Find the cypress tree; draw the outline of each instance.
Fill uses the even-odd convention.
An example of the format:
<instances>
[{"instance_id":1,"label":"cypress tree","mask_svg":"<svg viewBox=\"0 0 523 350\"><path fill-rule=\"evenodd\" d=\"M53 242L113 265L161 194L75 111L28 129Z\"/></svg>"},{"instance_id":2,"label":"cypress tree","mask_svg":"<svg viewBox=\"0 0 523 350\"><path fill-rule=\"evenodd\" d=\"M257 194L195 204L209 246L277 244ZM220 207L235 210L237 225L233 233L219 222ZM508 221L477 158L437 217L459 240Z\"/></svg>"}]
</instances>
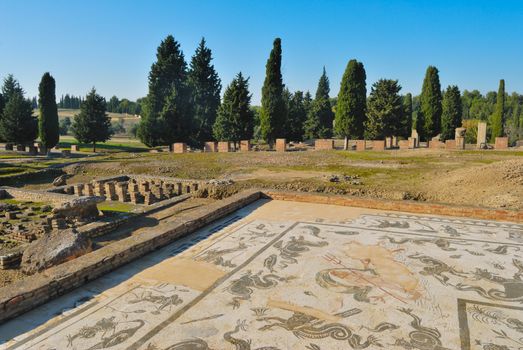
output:
<instances>
[{"instance_id":1,"label":"cypress tree","mask_svg":"<svg viewBox=\"0 0 523 350\"><path fill-rule=\"evenodd\" d=\"M440 133L441 125L442 103L441 88L438 69L432 65L427 68L422 88L420 99L421 106L417 122L418 129L417 130L421 138L428 140L432 137Z\"/></svg>"},{"instance_id":2,"label":"cypress tree","mask_svg":"<svg viewBox=\"0 0 523 350\"><path fill-rule=\"evenodd\" d=\"M302 91L297 91L290 96L288 107L288 114L287 121L285 129L287 133L286 133L285 137L289 140L294 141L302 141L304 133L304 124L307 117L306 107L304 102L304 95Z\"/></svg>"},{"instance_id":3,"label":"cypress tree","mask_svg":"<svg viewBox=\"0 0 523 350\"><path fill-rule=\"evenodd\" d=\"M404 115L402 119L402 129L400 135L404 137L409 137L411 133L411 131L413 127L413 107L412 94L408 93L403 97Z\"/></svg>"},{"instance_id":4,"label":"cypress tree","mask_svg":"<svg viewBox=\"0 0 523 350\"><path fill-rule=\"evenodd\" d=\"M366 138L371 139L384 139L385 137L397 135L402 131L402 121L404 114L404 108L402 99L398 92L402 89L397 80L381 79L372 85L370 96L368 100L366 128L365 133Z\"/></svg>"},{"instance_id":5,"label":"cypress tree","mask_svg":"<svg viewBox=\"0 0 523 350\"><path fill-rule=\"evenodd\" d=\"M94 87L88 94L80 107L80 113L76 115L71 128L74 136L79 142L93 145L93 152L96 152L96 142L106 142L112 135L111 123L110 119L106 113L106 102L104 98L96 93Z\"/></svg>"},{"instance_id":6,"label":"cypress tree","mask_svg":"<svg viewBox=\"0 0 523 350\"><path fill-rule=\"evenodd\" d=\"M138 136L143 143L150 147L160 145L170 144L175 141L186 142L190 140L193 114L190 89L187 82L187 65L179 44L172 35L168 35L161 43L157 50L157 61L152 64L149 76L149 90L144 107L142 118L138 131Z\"/></svg>"},{"instance_id":7,"label":"cypress tree","mask_svg":"<svg viewBox=\"0 0 523 350\"><path fill-rule=\"evenodd\" d=\"M59 139L59 124L55 90L55 80L47 71L42 77L39 87L39 98L38 103L40 115L39 122L39 136L42 143L48 149L55 147L58 143Z\"/></svg>"},{"instance_id":8,"label":"cypress tree","mask_svg":"<svg viewBox=\"0 0 523 350\"><path fill-rule=\"evenodd\" d=\"M459 88L456 86L448 86L444 94L443 99L442 107L441 128L441 135L440 139L443 141L450 139L454 139L455 133L455 128L461 127L462 123L462 109L461 94Z\"/></svg>"},{"instance_id":9,"label":"cypress tree","mask_svg":"<svg viewBox=\"0 0 523 350\"><path fill-rule=\"evenodd\" d=\"M238 142L242 140L249 140L253 137L254 119L254 114L250 106L251 99L251 95L249 91L249 78L244 78L240 71L226 89L224 94L223 101L218 110L217 116L213 128L213 133L216 140Z\"/></svg>"},{"instance_id":10,"label":"cypress tree","mask_svg":"<svg viewBox=\"0 0 523 350\"><path fill-rule=\"evenodd\" d=\"M194 137L196 142L201 144L212 139L213 127L220 104L221 81L212 63L212 54L210 49L206 47L204 38L202 38L198 47L191 61L189 73L189 83L192 90L192 94L194 109L194 125L196 129Z\"/></svg>"},{"instance_id":11,"label":"cypress tree","mask_svg":"<svg viewBox=\"0 0 523 350\"><path fill-rule=\"evenodd\" d=\"M491 142L494 143L496 137L501 137L504 133L503 129L505 120L505 83L502 78L499 83L498 93L496 97L496 103L495 110L492 116L491 121Z\"/></svg>"},{"instance_id":12,"label":"cypress tree","mask_svg":"<svg viewBox=\"0 0 523 350\"><path fill-rule=\"evenodd\" d=\"M329 79L326 74L325 68L323 68L323 72L319 80L315 98L313 102L304 127L307 138L328 138L332 136L332 127L334 116L330 102L329 92L330 93Z\"/></svg>"},{"instance_id":13,"label":"cypress tree","mask_svg":"<svg viewBox=\"0 0 523 350\"><path fill-rule=\"evenodd\" d=\"M345 138L344 149L348 148L348 138L362 139L364 135L364 125L366 118L366 73L363 64L353 59L348 62L347 66L342 79L337 101L335 120L335 130L338 135Z\"/></svg>"},{"instance_id":14,"label":"cypress tree","mask_svg":"<svg viewBox=\"0 0 523 350\"><path fill-rule=\"evenodd\" d=\"M280 38L276 38L273 44L273 48L267 61L266 68L266 75L262 89L260 124L262 137L271 147L274 143L276 138L284 135L283 128L285 124L286 114L285 102L283 98L283 93L284 85L282 80L281 67L282 51Z\"/></svg>"},{"instance_id":15,"label":"cypress tree","mask_svg":"<svg viewBox=\"0 0 523 350\"><path fill-rule=\"evenodd\" d=\"M37 121L35 117L33 117L33 110L30 101L24 98L21 88L8 94L9 98L3 110L3 114L0 123L0 138L5 142L24 144L33 142L37 136Z\"/></svg>"}]
</instances>

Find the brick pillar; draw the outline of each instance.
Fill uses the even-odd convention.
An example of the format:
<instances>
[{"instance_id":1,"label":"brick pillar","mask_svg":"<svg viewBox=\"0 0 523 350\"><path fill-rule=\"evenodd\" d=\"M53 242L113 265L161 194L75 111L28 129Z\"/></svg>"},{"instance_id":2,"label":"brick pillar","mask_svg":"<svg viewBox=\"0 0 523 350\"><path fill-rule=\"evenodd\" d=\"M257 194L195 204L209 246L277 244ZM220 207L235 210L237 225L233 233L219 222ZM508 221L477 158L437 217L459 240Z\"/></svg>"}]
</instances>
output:
<instances>
[{"instance_id":1,"label":"brick pillar","mask_svg":"<svg viewBox=\"0 0 523 350\"><path fill-rule=\"evenodd\" d=\"M114 182L106 182L104 186L106 197L107 200L116 200L118 199L116 195Z\"/></svg>"},{"instance_id":2,"label":"brick pillar","mask_svg":"<svg viewBox=\"0 0 523 350\"><path fill-rule=\"evenodd\" d=\"M219 142L218 143L218 152L222 152L227 153L225 152L230 152L230 142L228 141L221 141Z\"/></svg>"},{"instance_id":3,"label":"brick pillar","mask_svg":"<svg viewBox=\"0 0 523 350\"><path fill-rule=\"evenodd\" d=\"M180 143L174 143L172 146L173 153L186 153L187 151L187 145L184 143L178 142Z\"/></svg>"},{"instance_id":4,"label":"brick pillar","mask_svg":"<svg viewBox=\"0 0 523 350\"><path fill-rule=\"evenodd\" d=\"M286 139L284 138L278 138L280 139L276 139L276 151L279 152L285 152L286 150Z\"/></svg>"},{"instance_id":5,"label":"brick pillar","mask_svg":"<svg viewBox=\"0 0 523 350\"><path fill-rule=\"evenodd\" d=\"M495 149L507 149L508 147L508 138L506 137L496 137L495 140Z\"/></svg>"},{"instance_id":6,"label":"brick pillar","mask_svg":"<svg viewBox=\"0 0 523 350\"><path fill-rule=\"evenodd\" d=\"M251 151L250 150L250 140L242 140L240 143L240 151L245 152Z\"/></svg>"},{"instance_id":7,"label":"brick pillar","mask_svg":"<svg viewBox=\"0 0 523 350\"><path fill-rule=\"evenodd\" d=\"M392 137L386 137L385 140L385 147L388 149L392 148Z\"/></svg>"},{"instance_id":8,"label":"brick pillar","mask_svg":"<svg viewBox=\"0 0 523 350\"><path fill-rule=\"evenodd\" d=\"M119 182L116 186L116 194L118 198L119 201L123 202L127 202L128 200L128 194L127 187L127 183L123 182Z\"/></svg>"},{"instance_id":9,"label":"brick pillar","mask_svg":"<svg viewBox=\"0 0 523 350\"><path fill-rule=\"evenodd\" d=\"M72 153L73 152L80 152L80 148L79 145L71 145L70 149Z\"/></svg>"},{"instance_id":10,"label":"brick pillar","mask_svg":"<svg viewBox=\"0 0 523 350\"><path fill-rule=\"evenodd\" d=\"M78 196L83 196L84 194L84 185L82 184L75 184L74 187L74 193Z\"/></svg>"},{"instance_id":11,"label":"brick pillar","mask_svg":"<svg viewBox=\"0 0 523 350\"><path fill-rule=\"evenodd\" d=\"M477 147L480 148L487 145L487 137L486 139L487 131L487 126L486 122L480 122L478 123L477 132Z\"/></svg>"},{"instance_id":12,"label":"brick pillar","mask_svg":"<svg viewBox=\"0 0 523 350\"><path fill-rule=\"evenodd\" d=\"M182 183L176 183L175 186L175 190L177 195L181 195L182 193Z\"/></svg>"},{"instance_id":13,"label":"brick pillar","mask_svg":"<svg viewBox=\"0 0 523 350\"><path fill-rule=\"evenodd\" d=\"M413 137L409 137L408 140L408 148L412 149L417 148L417 139Z\"/></svg>"},{"instance_id":14,"label":"brick pillar","mask_svg":"<svg viewBox=\"0 0 523 350\"><path fill-rule=\"evenodd\" d=\"M84 188L85 190L85 195L90 196L94 196L93 184L91 183L87 183Z\"/></svg>"}]
</instances>

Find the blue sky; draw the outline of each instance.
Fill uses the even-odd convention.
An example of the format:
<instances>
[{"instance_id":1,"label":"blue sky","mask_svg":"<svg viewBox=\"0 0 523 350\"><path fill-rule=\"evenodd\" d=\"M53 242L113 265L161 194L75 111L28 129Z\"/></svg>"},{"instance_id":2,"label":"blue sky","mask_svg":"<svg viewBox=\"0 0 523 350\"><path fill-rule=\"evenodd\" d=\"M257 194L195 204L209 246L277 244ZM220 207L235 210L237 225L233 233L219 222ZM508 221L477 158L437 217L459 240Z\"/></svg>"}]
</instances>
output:
<instances>
[{"instance_id":1,"label":"blue sky","mask_svg":"<svg viewBox=\"0 0 523 350\"><path fill-rule=\"evenodd\" d=\"M331 82L331 97L337 94L342 74L349 59L355 58L365 63L368 91L371 84L380 78L398 79L403 88L401 92L419 94L426 66L433 65L439 68L442 85L456 84L462 89L496 90L500 78L505 78L507 91L523 92L523 1L442 0L392 1L284 1L270 0L216 1L198 0L188 1L92 0L88 1L36 0L0 0L0 78L12 72L30 96L35 96L41 75L49 70L57 82L57 96L67 92L83 96L93 85L105 97L115 95L132 99L146 95L148 71L155 58L156 47L166 35L171 34L179 41L188 62L203 35L213 52L215 66L225 87L239 70L250 77L254 103L259 103L266 62L274 37L282 37L283 56L282 69L284 81L290 90L309 90L313 93L324 65Z\"/></svg>"}]
</instances>

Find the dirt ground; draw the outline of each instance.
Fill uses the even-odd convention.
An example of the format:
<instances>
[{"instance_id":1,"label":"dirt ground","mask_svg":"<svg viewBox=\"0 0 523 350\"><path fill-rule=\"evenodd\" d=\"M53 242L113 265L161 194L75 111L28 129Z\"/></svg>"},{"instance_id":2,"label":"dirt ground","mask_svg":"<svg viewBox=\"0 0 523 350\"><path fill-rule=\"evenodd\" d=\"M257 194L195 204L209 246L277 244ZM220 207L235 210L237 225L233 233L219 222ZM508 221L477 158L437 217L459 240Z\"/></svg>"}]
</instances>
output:
<instances>
[{"instance_id":1,"label":"dirt ground","mask_svg":"<svg viewBox=\"0 0 523 350\"><path fill-rule=\"evenodd\" d=\"M274 152L169 154L131 153L121 153L94 159L66 167L66 171L73 175L69 182L84 181L93 177L121 174L145 174L200 179L230 179L234 181L231 192L253 187L342 194L387 199L404 199L498 208L523 209L523 151L458 151L417 149L411 150L382 152L326 151L309 151L278 153ZM340 181L330 182L332 175L337 175ZM343 180L346 174L351 180Z\"/></svg>"}]
</instances>

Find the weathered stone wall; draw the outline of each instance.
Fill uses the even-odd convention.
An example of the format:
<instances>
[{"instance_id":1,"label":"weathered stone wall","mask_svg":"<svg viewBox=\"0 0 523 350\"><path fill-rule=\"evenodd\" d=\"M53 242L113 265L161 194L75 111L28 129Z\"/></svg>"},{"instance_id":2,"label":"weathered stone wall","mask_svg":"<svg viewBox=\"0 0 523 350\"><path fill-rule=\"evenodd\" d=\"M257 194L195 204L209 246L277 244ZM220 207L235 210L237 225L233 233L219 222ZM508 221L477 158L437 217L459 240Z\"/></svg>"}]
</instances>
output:
<instances>
[{"instance_id":1,"label":"weathered stone wall","mask_svg":"<svg viewBox=\"0 0 523 350\"><path fill-rule=\"evenodd\" d=\"M514 222L518 223L523 221L523 211L499 209L491 209L467 206L455 206L443 204L436 204L405 200L401 201L375 199L337 195L325 194L316 194L295 192L275 191L264 191L264 195L269 198L277 200L284 200L302 202L308 202L346 206L360 207L383 210L400 211L406 212L472 218Z\"/></svg>"},{"instance_id":2,"label":"weathered stone wall","mask_svg":"<svg viewBox=\"0 0 523 350\"><path fill-rule=\"evenodd\" d=\"M2 189L6 191L9 196L17 200L25 201L40 202L48 203L54 206L58 206L64 203L71 201L71 197L65 194L57 193L46 191L42 191L21 189L10 187L3 187Z\"/></svg>"},{"instance_id":3,"label":"weathered stone wall","mask_svg":"<svg viewBox=\"0 0 523 350\"><path fill-rule=\"evenodd\" d=\"M177 219L167 224L160 225L139 235L126 238L73 260L51 268L8 286L0 289L0 323L30 310L52 299L84 284L158 248L162 247L231 213L261 198L261 191L246 191L187 213L179 215Z\"/></svg>"}]
</instances>

